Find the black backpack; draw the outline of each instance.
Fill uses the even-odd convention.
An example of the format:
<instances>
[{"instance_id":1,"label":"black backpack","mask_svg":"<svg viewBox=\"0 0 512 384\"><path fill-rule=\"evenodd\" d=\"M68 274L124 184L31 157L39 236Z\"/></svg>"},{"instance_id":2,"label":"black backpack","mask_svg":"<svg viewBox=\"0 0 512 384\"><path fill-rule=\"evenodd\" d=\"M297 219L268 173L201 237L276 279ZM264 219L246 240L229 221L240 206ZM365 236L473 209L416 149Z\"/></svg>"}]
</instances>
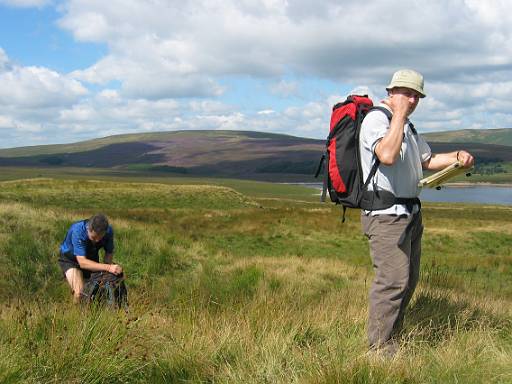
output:
<instances>
[{"instance_id":1,"label":"black backpack","mask_svg":"<svg viewBox=\"0 0 512 384\"><path fill-rule=\"evenodd\" d=\"M88 280L87 280L81 293L81 303L88 304L94 303L100 305L106 305L112 308L128 310L128 296L123 274L117 275L107 272L102 271L100 272L93 272Z\"/></svg>"},{"instance_id":2,"label":"black backpack","mask_svg":"<svg viewBox=\"0 0 512 384\"><path fill-rule=\"evenodd\" d=\"M326 150L321 159L315 176L316 178L324 167L323 189L320 201L324 201L328 190L331 201L343 206L342 222L345 221L346 208L361 208L367 210L376 210L388 208L397 203L409 206L419 203L419 199L397 198L389 191L369 191L368 186L380 164L380 160L376 157L366 180L364 180L360 162L359 143L360 128L364 118L371 110L379 110L386 114L387 118L391 122L392 115L390 111L382 107L374 107L371 99L366 96L351 95L343 102L337 104L333 107L330 124L330 131L326 141Z\"/></svg>"}]
</instances>

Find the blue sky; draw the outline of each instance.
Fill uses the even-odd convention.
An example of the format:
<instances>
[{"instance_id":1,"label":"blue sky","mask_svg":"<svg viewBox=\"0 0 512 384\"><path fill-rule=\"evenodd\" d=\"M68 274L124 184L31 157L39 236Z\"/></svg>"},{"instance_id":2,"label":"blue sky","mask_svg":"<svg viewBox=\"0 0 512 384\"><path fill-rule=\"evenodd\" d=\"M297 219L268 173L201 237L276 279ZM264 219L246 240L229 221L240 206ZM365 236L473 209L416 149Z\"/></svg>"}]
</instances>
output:
<instances>
[{"instance_id":1,"label":"blue sky","mask_svg":"<svg viewBox=\"0 0 512 384\"><path fill-rule=\"evenodd\" d=\"M0 9L0 45L17 64L25 66L35 65L47 67L62 73L70 72L76 69L84 69L93 64L107 53L107 48L105 44L97 43L89 43L76 41L70 33L59 28L56 22L61 15L54 6L23 8L3 5Z\"/></svg>"},{"instance_id":2,"label":"blue sky","mask_svg":"<svg viewBox=\"0 0 512 384\"><path fill-rule=\"evenodd\" d=\"M283 133L305 137L324 138L327 133L331 107L356 86L367 86L376 101L385 96L384 88L394 71L401 68L413 68L424 74L428 97L422 100L412 119L421 132L474 128L500 128L512 126L512 8L506 0L462 0L434 1L370 0L364 13L355 2L326 0L321 3L303 0L225 0L221 1L129 0L0 0L0 148L72 142L116 134L172 130L209 129L237 129Z\"/></svg>"}]
</instances>

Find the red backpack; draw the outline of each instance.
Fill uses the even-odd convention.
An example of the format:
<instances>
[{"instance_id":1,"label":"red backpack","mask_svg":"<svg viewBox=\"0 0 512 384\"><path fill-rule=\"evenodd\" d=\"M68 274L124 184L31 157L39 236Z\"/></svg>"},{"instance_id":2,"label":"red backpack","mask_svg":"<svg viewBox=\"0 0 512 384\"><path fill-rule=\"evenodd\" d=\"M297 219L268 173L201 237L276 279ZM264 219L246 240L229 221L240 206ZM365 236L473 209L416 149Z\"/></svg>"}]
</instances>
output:
<instances>
[{"instance_id":1,"label":"red backpack","mask_svg":"<svg viewBox=\"0 0 512 384\"><path fill-rule=\"evenodd\" d=\"M387 118L391 122L392 114L386 108L373 106L373 101L366 96L351 95L343 102L337 104L333 107L330 124L330 130L326 143L326 150L321 159L315 177L319 175L320 171L324 166L324 177L321 201L325 201L326 191L328 191L332 202L343 205L343 214L342 219L344 223L346 208L361 208L366 210L385 209L397 203L410 203L409 199L396 198L392 193L385 191L368 191L368 184L375 174L380 164L379 158L375 157L375 161L366 180L364 181L360 162L359 145L359 135L362 121L370 110L379 110L386 114Z\"/></svg>"}]
</instances>

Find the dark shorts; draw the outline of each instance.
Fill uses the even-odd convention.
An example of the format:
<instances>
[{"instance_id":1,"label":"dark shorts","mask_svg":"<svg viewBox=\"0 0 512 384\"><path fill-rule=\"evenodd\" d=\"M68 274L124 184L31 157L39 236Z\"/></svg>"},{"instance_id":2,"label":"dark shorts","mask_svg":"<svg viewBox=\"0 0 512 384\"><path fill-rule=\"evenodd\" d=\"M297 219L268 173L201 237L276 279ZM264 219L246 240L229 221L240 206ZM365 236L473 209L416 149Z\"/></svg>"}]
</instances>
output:
<instances>
[{"instance_id":1,"label":"dark shorts","mask_svg":"<svg viewBox=\"0 0 512 384\"><path fill-rule=\"evenodd\" d=\"M86 279L90 277L91 272L87 270L81 269L80 266L73 255L60 253L59 260L58 258L58 263L65 277L66 271L72 268L76 268L82 271L82 272L84 279Z\"/></svg>"}]
</instances>

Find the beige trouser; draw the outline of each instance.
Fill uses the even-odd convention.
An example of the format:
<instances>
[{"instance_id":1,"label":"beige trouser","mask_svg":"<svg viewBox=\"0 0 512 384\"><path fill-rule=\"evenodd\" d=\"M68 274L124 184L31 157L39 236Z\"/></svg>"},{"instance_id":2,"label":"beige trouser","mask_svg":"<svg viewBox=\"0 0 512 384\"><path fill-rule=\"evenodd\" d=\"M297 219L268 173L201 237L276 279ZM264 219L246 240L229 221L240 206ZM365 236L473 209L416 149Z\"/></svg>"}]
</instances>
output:
<instances>
[{"instance_id":1,"label":"beige trouser","mask_svg":"<svg viewBox=\"0 0 512 384\"><path fill-rule=\"evenodd\" d=\"M395 336L400 329L406 307L410 300L418 282L421 250L421 240L423 229L421 211L416 214L407 216L386 215L368 216L363 213L361 218L363 231L369 240L370 250L375 276L369 294L368 342L371 347L380 347Z\"/></svg>"}]
</instances>

